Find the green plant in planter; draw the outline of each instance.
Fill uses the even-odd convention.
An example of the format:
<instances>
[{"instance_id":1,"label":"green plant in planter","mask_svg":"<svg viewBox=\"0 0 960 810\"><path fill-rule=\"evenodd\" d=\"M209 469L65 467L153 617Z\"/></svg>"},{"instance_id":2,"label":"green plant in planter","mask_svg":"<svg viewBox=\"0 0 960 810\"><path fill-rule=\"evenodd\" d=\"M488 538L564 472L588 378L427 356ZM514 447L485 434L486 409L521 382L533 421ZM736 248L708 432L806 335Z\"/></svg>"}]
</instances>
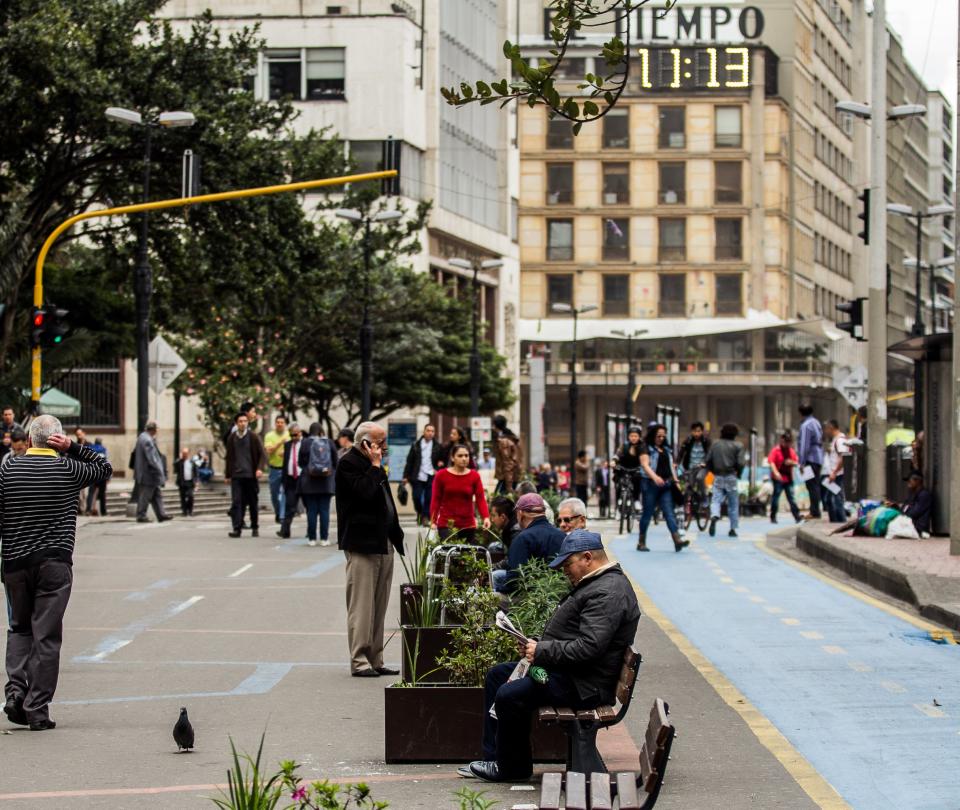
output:
<instances>
[{"instance_id":1,"label":"green plant in planter","mask_svg":"<svg viewBox=\"0 0 960 810\"><path fill-rule=\"evenodd\" d=\"M212 800L221 810L274 810L279 804L283 791L283 772L277 772L268 778L260 770L265 735L262 735L255 759L248 754L239 754L232 739L230 744L234 767L228 771L228 792Z\"/></svg>"},{"instance_id":2,"label":"green plant in planter","mask_svg":"<svg viewBox=\"0 0 960 810\"><path fill-rule=\"evenodd\" d=\"M418 530L416 542L410 553L401 557L401 562L403 566L405 575L405 581L410 584L424 586L426 581L427 566L430 552L440 543L438 537L429 531L425 533Z\"/></svg>"},{"instance_id":3,"label":"green plant in planter","mask_svg":"<svg viewBox=\"0 0 960 810\"><path fill-rule=\"evenodd\" d=\"M547 621L552 616L561 600L570 592L570 584L566 577L560 572L550 568L546 562L540 559L532 559L519 568L515 587L509 612L512 620L530 637L540 637Z\"/></svg>"}]
</instances>

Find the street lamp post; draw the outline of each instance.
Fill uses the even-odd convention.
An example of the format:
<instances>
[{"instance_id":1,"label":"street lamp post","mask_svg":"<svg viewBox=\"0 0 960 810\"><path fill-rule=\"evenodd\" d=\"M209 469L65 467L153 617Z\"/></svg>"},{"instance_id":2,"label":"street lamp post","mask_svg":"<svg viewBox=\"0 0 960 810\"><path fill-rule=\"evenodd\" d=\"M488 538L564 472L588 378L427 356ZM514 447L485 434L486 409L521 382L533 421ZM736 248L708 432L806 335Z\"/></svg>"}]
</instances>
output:
<instances>
[{"instance_id":1,"label":"street lamp post","mask_svg":"<svg viewBox=\"0 0 960 810\"><path fill-rule=\"evenodd\" d=\"M394 210L381 211L371 216L354 209L338 209L334 212L337 217L360 225L363 230L363 264L364 268L363 287L362 321L359 335L361 368L361 421L369 421L371 412L372 361L373 328L369 318L371 254L371 224L392 221L402 218L402 213Z\"/></svg>"},{"instance_id":2,"label":"street lamp post","mask_svg":"<svg viewBox=\"0 0 960 810\"><path fill-rule=\"evenodd\" d=\"M612 330L612 334L625 338L627 342L628 375L627 390L625 402L625 415L630 419L633 415L633 394L636 384L634 361L632 349L632 343L634 339L648 333L648 329L638 329L631 332L623 330Z\"/></svg>"},{"instance_id":3,"label":"street lamp post","mask_svg":"<svg viewBox=\"0 0 960 810\"><path fill-rule=\"evenodd\" d=\"M469 363L470 385L470 417L478 417L480 413L481 363L479 352L478 333L479 289L478 274L481 269L486 270L497 269L503 265L503 261L499 259L490 259L477 262L459 258L453 258L448 262L453 266L466 270L472 270L472 294L471 349Z\"/></svg>"},{"instance_id":4,"label":"street lamp post","mask_svg":"<svg viewBox=\"0 0 960 810\"><path fill-rule=\"evenodd\" d=\"M929 292L931 300L931 333L936 334L938 330L936 320L936 313L937 307L935 302L937 271L946 268L952 268L955 262L954 257L945 257L932 263L924 262L920 262L918 268L918 261L914 258L908 258L904 260L904 266L911 269L915 269L919 274L920 270L930 270L929 287ZM917 284L919 290L920 282L918 277ZM951 282L952 280L952 270L951 272Z\"/></svg>"},{"instance_id":5,"label":"street lamp post","mask_svg":"<svg viewBox=\"0 0 960 810\"><path fill-rule=\"evenodd\" d=\"M577 420L578 388L576 367L577 359L577 329L579 315L598 309L597 305L588 304L577 307L568 304L556 303L552 305L553 312L571 314L573 318L573 331L571 373L571 380L568 391L570 420L569 427L571 461L570 466L570 474L574 476L577 454Z\"/></svg>"},{"instance_id":6,"label":"street lamp post","mask_svg":"<svg viewBox=\"0 0 960 810\"><path fill-rule=\"evenodd\" d=\"M915 221L916 251L915 297L914 324L911 333L914 337L922 337L925 333L925 326L923 322L922 293L922 269L924 265L922 258L922 231L923 221L934 217L947 215L953 212L953 207L949 205L938 205L924 211L916 211L907 205L896 203L889 203L886 207L889 213L905 217ZM920 360L914 360L914 431L918 434L923 428L923 408L922 365ZM933 293L935 285L932 271L931 273L931 306L935 304ZM934 332L935 330L935 309L932 315Z\"/></svg>"},{"instance_id":7,"label":"street lamp post","mask_svg":"<svg viewBox=\"0 0 960 810\"><path fill-rule=\"evenodd\" d=\"M142 433L149 418L149 363L150 317L152 290L152 272L148 256L149 212L142 212L141 217L136 266L134 276L135 318L135 335L137 358L137 430ZM142 189L142 202L149 202L151 171L152 137L153 131L162 128L189 127L195 123L195 116L188 111L161 112L156 118L146 119L139 112L117 107L109 107L105 112L106 118L111 121L145 128L144 159Z\"/></svg>"}]
</instances>

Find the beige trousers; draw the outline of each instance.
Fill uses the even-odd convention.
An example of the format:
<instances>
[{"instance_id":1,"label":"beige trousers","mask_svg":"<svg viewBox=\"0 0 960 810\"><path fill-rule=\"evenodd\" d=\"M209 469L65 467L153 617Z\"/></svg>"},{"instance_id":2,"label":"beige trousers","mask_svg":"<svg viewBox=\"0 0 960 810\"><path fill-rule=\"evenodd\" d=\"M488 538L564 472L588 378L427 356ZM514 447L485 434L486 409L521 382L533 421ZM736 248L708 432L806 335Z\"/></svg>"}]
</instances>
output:
<instances>
[{"instance_id":1,"label":"beige trousers","mask_svg":"<svg viewBox=\"0 0 960 810\"><path fill-rule=\"evenodd\" d=\"M346 591L348 642L351 659L351 673L370 668L376 669L383 666L383 655L385 616L389 600L394 564L394 548L388 543L388 554L371 554L344 552L346 559Z\"/></svg>"}]
</instances>

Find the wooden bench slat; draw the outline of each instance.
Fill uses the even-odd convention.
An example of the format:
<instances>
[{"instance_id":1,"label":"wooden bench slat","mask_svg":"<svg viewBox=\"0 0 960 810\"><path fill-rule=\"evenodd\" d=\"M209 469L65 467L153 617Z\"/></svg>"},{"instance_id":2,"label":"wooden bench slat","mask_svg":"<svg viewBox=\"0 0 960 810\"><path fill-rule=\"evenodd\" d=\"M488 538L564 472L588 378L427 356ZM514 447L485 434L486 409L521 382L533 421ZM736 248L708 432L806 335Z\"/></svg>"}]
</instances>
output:
<instances>
[{"instance_id":1,"label":"wooden bench slat","mask_svg":"<svg viewBox=\"0 0 960 810\"><path fill-rule=\"evenodd\" d=\"M650 726L656 725L659 729L659 733L657 742L658 746L662 746L668 733L671 724L668 718L668 709L665 703L662 699L658 698L655 701L650 713Z\"/></svg>"},{"instance_id":2,"label":"wooden bench slat","mask_svg":"<svg viewBox=\"0 0 960 810\"><path fill-rule=\"evenodd\" d=\"M558 721L563 722L572 722L576 720L576 713L571 709L567 707L556 707L555 709Z\"/></svg>"},{"instance_id":3,"label":"wooden bench slat","mask_svg":"<svg viewBox=\"0 0 960 810\"><path fill-rule=\"evenodd\" d=\"M629 702L631 691L636 675L635 670L627 670L618 682L617 691L617 700L622 704Z\"/></svg>"},{"instance_id":4,"label":"wooden bench slat","mask_svg":"<svg viewBox=\"0 0 960 810\"><path fill-rule=\"evenodd\" d=\"M566 798L565 807L569 810L587 810L586 778L584 774L575 772L570 772L566 774Z\"/></svg>"},{"instance_id":5,"label":"wooden bench slat","mask_svg":"<svg viewBox=\"0 0 960 810\"><path fill-rule=\"evenodd\" d=\"M583 710L578 710L576 713L578 721L584 722L595 721L598 719L598 715L596 711L592 709L587 709Z\"/></svg>"},{"instance_id":6,"label":"wooden bench slat","mask_svg":"<svg viewBox=\"0 0 960 810\"><path fill-rule=\"evenodd\" d=\"M539 807L543 810L559 810L563 775L560 773L544 773L542 780L540 802Z\"/></svg>"},{"instance_id":7,"label":"wooden bench slat","mask_svg":"<svg viewBox=\"0 0 960 810\"><path fill-rule=\"evenodd\" d=\"M616 718L616 711L613 706L607 705L597 707L596 712L598 717L601 722L609 722Z\"/></svg>"},{"instance_id":8,"label":"wooden bench slat","mask_svg":"<svg viewBox=\"0 0 960 810\"><path fill-rule=\"evenodd\" d=\"M641 779L643 787L649 792L651 786L655 781L655 775L646 745L645 743L641 749L639 758L640 762L640 767Z\"/></svg>"},{"instance_id":9,"label":"wooden bench slat","mask_svg":"<svg viewBox=\"0 0 960 810\"><path fill-rule=\"evenodd\" d=\"M619 806L620 810L638 810L641 806L638 796L636 778L636 774L632 772L619 772L616 776L617 793L619 797Z\"/></svg>"},{"instance_id":10,"label":"wooden bench slat","mask_svg":"<svg viewBox=\"0 0 960 810\"><path fill-rule=\"evenodd\" d=\"M557 711L552 707L541 707L539 709L538 718L540 723L551 723L557 721Z\"/></svg>"},{"instance_id":11,"label":"wooden bench slat","mask_svg":"<svg viewBox=\"0 0 960 810\"><path fill-rule=\"evenodd\" d=\"M662 748L669 727L660 725L651 720L646 729L645 734L645 741L651 760L656 750Z\"/></svg>"},{"instance_id":12,"label":"wooden bench slat","mask_svg":"<svg viewBox=\"0 0 960 810\"><path fill-rule=\"evenodd\" d=\"M601 773L595 772L591 774L590 782L591 810L612 810L612 804L610 778L608 773Z\"/></svg>"}]
</instances>

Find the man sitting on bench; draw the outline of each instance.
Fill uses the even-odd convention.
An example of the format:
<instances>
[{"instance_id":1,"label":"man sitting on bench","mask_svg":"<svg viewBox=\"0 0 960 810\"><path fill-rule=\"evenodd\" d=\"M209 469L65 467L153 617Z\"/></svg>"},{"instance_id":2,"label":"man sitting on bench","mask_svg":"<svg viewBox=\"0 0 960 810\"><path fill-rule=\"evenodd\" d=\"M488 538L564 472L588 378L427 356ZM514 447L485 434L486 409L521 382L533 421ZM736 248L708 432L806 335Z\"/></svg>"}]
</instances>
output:
<instances>
[{"instance_id":1,"label":"man sitting on bench","mask_svg":"<svg viewBox=\"0 0 960 810\"><path fill-rule=\"evenodd\" d=\"M526 780L532 775L531 720L538 707L550 705L586 709L612 703L626 648L633 643L640 615L640 609L632 586L619 565L608 559L599 534L578 528L565 537L551 568L561 568L573 586L571 593L563 599L545 627L542 639L530 641L521 651L527 661L547 671L546 683L530 676L507 682L515 667L514 663L498 664L487 671L485 690L484 760L472 762L468 767L459 769L459 774L496 782ZM496 719L488 711L494 704Z\"/></svg>"}]
</instances>

